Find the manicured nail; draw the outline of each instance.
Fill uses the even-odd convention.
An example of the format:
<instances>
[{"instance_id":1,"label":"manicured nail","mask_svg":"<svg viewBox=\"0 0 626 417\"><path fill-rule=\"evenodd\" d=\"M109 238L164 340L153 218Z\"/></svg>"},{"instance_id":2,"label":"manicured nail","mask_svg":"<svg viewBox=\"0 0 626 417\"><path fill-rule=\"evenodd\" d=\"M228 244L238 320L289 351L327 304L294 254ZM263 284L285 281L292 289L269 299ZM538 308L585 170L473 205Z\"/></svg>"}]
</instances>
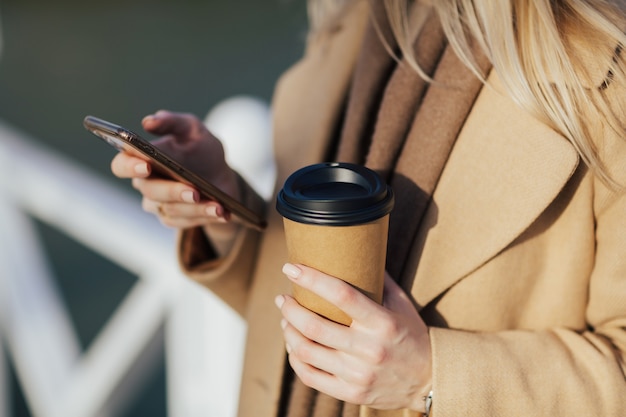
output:
<instances>
[{"instance_id":1,"label":"manicured nail","mask_svg":"<svg viewBox=\"0 0 626 417\"><path fill-rule=\"evenodd\" d=\"M292 349L291 349L290 345L287 344L285 345L287 353L290 354Z\"/></svg>"},{"instance_id":2,"label":"manicured nail","mask_svg":"<svg viewBox=\"0 0 626 417\"><path fill-rule=\"evenodd\" d=\"M217 217L218 215L216 206L211 205L206 207L206 213L208 216L212 216Z\"/></svg>"},{"instance_id":3,"label":"manicured nail","mask_svg":"<svg viewBox=\"0 0 626 417\"><path fill-rule=\"evenodd\" d=\"M154 121L158 119L158 115L156 114L146 115L142 120L142 122L150 122Z\"/></svg>"},{"instance_id":4,"label":"manicured nail","mask_svg":"<svg viewBox=\"0 0 626 417\"><path fill-rule=\"evenodd\" d=\"M284 296L280 295L277 295L274 301L276 306L280 309L284 303L285 299Z\"/></svg>"},{"instance_id":5,"label":"manicured nail","mask_svg":"<svg viewBox=\"0 0 626 417\"><path fill-rule=\"evenodd\" d=\"M196 202L195 194L194 192L190 190L186 190L181 193L181 197L183 201L188 203L192 203Z\"/></svg>"},{"instance_id":6,"label":"manicured nail","mask_svg":"<svg viewBox=\"0 0 626 417\"><path fill-rule=\"evenodd\" d=\"M287 323L286 319L282 318L280 323L281 327L283 330L287 327Z\"/></svg>"},{"instance_id":7,"label":"manicured nail","mask_svg":"<svg viewBox=\"0 0 626 417\"><path fill-rule=\"evenodd\" d=\"M147 163L139 163L134 166L134 170L136 174L143 175L149 174L148 166Z\"/></svg>"},{"instance_id":8,"label":"manicured nail","mask_svg":"<svg viewBox=\"0 0 626 417\"><path fill-rule=\"evenodd\" d=\"M292 264L288 263L283 266L282 271L285 274L289 277L293 279L295 279L299 278L302 272L302 270L298 267Z\"/></svg>"}]
</instances>

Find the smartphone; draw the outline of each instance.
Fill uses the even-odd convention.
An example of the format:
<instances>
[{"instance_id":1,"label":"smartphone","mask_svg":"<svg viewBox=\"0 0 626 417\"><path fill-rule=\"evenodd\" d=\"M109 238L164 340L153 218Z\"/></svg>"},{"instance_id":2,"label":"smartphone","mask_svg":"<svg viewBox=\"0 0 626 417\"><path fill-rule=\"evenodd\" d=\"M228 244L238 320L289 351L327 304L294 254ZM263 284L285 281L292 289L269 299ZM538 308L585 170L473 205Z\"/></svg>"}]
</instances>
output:
<instances>
[{"instance_id":1,"label":"smartphone","mask_svg":"<svg viewBox=\"0 0 626 417\"><path fill-rule=\"evenodd\" d=\"M83 124L86 129L118 150L130 153L149 162L156 173L162 176L182 182L194 187L203 197L217 201L226 209L246 224L262 231L267 226L264 218L198 175L190 171L157 148L148 141L132 131L102 119L92 116L85 116Z\"/></svg>"}]
</instances>

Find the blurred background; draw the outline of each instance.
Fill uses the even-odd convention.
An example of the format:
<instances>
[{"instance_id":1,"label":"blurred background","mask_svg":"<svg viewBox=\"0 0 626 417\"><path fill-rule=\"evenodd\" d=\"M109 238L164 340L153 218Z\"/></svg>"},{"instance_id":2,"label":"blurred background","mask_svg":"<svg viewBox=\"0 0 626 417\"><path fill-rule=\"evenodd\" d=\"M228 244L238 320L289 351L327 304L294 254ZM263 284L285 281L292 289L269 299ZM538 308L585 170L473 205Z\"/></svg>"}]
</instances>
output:
<instances>
[{"instance_id":1,"label":"blurred background","mask_svg":"<svg viewBox=\"0 0 626 417\"><path fill-rule=\"evenodd\" d=\"M139 132L142 116L162 108L193 113L203 118L218 102L243 93L269 103L276 78L302 55L306 31L305 0L54 0L0 0L0 29L3 45L0 55L0 120L32 137L41 149L58 152L139 201L126 182L114 179L108 168L114 151L96 140L82 126L83 116L90 114L107 119ZM82 348L86 349L138 278L45 223L34 219L58 288L69 312ZM166 367L161 363L150 371L118 416L167 416ZM33 415L6 350L0 349L6 363L8 397L4 408L9 417L27 417ZM9 239L1 229L0 239Z\"/></svg>"}]
</instances>

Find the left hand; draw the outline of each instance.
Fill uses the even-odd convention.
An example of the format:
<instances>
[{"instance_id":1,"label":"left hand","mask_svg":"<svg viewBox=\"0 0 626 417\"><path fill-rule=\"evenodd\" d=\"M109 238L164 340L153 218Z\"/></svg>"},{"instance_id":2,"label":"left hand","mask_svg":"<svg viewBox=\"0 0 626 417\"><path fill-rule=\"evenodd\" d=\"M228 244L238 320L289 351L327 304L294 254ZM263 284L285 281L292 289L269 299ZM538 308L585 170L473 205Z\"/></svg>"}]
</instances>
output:
<instances>
[{"instance_id":1,"label":"left hand","mask_svg":"<svg viewBox=\"0 0 626 417\"><path fill-rule=\"evenodd\" d=\"M231 219L230 214L222 205L215 201L201 198L197 189L179 181L151 175L154 167L147 161L125 152L119 152L111 162L112 173L121 178L131 178L133 187L139 191L143 197L142 204L145 211L155 214L164 225L181 229L202 226L210 233L232 238L237 228L227 222ZM142 125L145 130L161 137L151 142L169 156L234 198L239 199L239 188L236 174L227 164L222 143L210 132L199 118L192 114L178 113L161 110L142 119Z\"/></svg>"},{"instance_id":2,"label":"left hand","mask_svg":"<svg viewBox=\"0 0 626 417\"><path fill-rule=\"evenodd\" d=\"M354 320L349 327L338 324L318 315L303 307L292 296L282 295L276 296L276 303L283 315L282 325L290 364L302 382L306 385L343 401L379 409L396 409L407 408L424 412L424 397L432 386L431 351L428 330L409 298L389 275L385 273L384 304L379 305L353 287L343 281L311 268L300 265L287 264L282 270L292 281L338 306Z\"/></svg>"}]
</instances>

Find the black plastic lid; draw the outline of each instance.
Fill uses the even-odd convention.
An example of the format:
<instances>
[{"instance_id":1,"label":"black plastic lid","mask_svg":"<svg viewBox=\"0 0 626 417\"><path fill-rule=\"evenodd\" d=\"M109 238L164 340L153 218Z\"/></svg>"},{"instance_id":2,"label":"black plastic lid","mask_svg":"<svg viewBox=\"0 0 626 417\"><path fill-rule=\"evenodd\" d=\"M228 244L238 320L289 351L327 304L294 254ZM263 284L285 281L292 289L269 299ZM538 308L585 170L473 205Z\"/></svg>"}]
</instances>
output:
<instances>
[{"instance_id":1,"label":"black plastic lid","mask_svg":"<svg viewBox=\"0 0 626 417\"><path fill-rule=\"evenodd\" d=\"M283 188L278 194L276 208L281 215L291 220L302 223L341 226L355 225L370 222L386 215L392 210L394 203L394 197L391 188L381 179L377 173L363 166L345 163L322 163L305 167L293 173L285 182Z\"/></svg>"}]
</instances>

